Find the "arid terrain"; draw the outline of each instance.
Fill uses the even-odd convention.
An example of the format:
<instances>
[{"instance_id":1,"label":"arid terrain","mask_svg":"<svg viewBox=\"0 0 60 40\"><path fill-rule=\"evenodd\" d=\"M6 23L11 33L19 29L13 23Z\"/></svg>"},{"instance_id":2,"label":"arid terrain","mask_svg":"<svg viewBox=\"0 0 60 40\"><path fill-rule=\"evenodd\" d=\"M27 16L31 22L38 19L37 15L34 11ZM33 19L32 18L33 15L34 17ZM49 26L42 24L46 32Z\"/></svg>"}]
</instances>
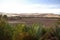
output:
<instances>
[{"instance_id":1,"label":"arid terrain","mask_svg":"<svg viewBox=\"0 0 60 40\"><path fill-rule=\"evenodd\" d=\"M8 17L8 22L11 24L15 24L13 25L20 23L30 24L28 25L36 23L40 23L46 26L52 26L50 27L54 26L54 24L59 18L60 20L60 15L51 13L44 13L38 14L40 13L33 13L29 14L25 13L27 14L23 13L20 14L14 13L9 14L11 13L1 13L1 14L9 16Z\"/></svg>"},{"instance_id":2,"label":"arid terrain","mask_svg":"<svg viewBox=\"0 0 60 40\"><path fill-rule=\"evenodd\" d=\"M46 26L52 27L53 25L54 27L55 21L56 23L59 18L60 20L60 15L51 13L50 14L46 13L44 14L40 14L34 13L36 14L7 14L8 18L8 22L11 24L15 24L14 25L19 23L23 23L31 25L32 24L36 23L40 23ZM9 16L8 17L8 15L9 15Z\"/></svg>"}]
</instances>

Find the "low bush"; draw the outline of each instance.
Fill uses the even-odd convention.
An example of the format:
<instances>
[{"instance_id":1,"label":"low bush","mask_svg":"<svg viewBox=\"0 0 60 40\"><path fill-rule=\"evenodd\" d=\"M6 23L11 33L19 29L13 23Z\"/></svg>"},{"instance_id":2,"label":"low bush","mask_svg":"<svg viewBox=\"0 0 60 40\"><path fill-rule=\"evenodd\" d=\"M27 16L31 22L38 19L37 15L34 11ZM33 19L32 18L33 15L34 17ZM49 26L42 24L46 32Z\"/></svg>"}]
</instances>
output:
<instances>
[{"instance_id":1,"label":"low bush","mask_svg":"<svg viewBox=\"0 0 60 40\"><path fill-rule=\"evenodd\" d=\"M0 18L0 40L60 40L60 26L59 28L60 22L58 20L58 24L57 22L55 28L50 27L48 28L44 27L44 25L40 24L36 24L38 23L34 24L36 23L32 24L33 25L20 24L15 25L17 26L12 26L6 21L4 20L6 19Z\"/></svg>"}]
</instances>

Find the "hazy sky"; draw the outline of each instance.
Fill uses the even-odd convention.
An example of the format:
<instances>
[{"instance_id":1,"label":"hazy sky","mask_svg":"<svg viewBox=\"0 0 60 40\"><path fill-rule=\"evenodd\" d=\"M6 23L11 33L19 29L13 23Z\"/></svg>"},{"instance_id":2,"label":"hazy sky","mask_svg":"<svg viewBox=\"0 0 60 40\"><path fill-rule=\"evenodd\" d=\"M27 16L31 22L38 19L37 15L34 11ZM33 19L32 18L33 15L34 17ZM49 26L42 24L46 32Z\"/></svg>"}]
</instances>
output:
<instances>
[{"instance_id":1,"label":"hazy sky","mask_svg":"<svg viewBox=\"0 0 60 40\"><path fill-rule=\"evenodd\" d=\"M19 13L60 13L60 0L0 0L0 12L6 12L13 13L11 12L16 13L14 12Z\"/></svg>"}]
</instances>

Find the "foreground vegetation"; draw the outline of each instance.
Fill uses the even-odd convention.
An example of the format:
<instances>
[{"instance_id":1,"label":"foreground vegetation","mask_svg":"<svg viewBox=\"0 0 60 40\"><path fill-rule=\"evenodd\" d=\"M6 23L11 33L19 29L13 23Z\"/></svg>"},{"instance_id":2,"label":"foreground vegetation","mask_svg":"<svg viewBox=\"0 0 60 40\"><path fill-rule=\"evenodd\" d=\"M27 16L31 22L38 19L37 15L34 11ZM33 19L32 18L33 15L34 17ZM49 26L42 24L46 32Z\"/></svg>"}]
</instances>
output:
<instances>
[{"instance_id":1,"label":"foreground vegetation","mask_svg":"<svg viewBox=\"0 0 60 40\"><path fill-rule=\"evenodd\" d=\"M11 26L7 21L7 16L6 15L4 16L0 15L0 40L60 40L60 26L59 28L60 24L60 20L59 19L57 23L55 23L55 27L53 29L52 27L46 28L44 25L36 23L35 25L35 23L31 25L22 24L18 24L15 26Z\"/></svg>"}]
</instances>

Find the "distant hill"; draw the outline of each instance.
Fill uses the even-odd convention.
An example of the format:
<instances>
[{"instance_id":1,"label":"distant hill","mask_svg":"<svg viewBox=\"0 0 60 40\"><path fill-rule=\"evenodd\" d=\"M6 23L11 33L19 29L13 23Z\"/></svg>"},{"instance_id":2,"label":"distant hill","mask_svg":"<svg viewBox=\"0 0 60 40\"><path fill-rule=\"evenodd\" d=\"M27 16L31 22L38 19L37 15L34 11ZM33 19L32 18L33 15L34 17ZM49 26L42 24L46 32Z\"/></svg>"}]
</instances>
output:
<instances>
[{"instance_id":1,"label":"distant hill","mask_svg":"<svg viewBox=\"0 0 60 40\"><path fill-rule=\"evenodd\" d=\"M21 14L15 13L6 13L0 12L0 14L10 16L15 16L26 17L56 17L60 18L60 14L56 14L50 13L29 13L31 14L27 13L19 13Z\"/></svg>"}]
</instances>

